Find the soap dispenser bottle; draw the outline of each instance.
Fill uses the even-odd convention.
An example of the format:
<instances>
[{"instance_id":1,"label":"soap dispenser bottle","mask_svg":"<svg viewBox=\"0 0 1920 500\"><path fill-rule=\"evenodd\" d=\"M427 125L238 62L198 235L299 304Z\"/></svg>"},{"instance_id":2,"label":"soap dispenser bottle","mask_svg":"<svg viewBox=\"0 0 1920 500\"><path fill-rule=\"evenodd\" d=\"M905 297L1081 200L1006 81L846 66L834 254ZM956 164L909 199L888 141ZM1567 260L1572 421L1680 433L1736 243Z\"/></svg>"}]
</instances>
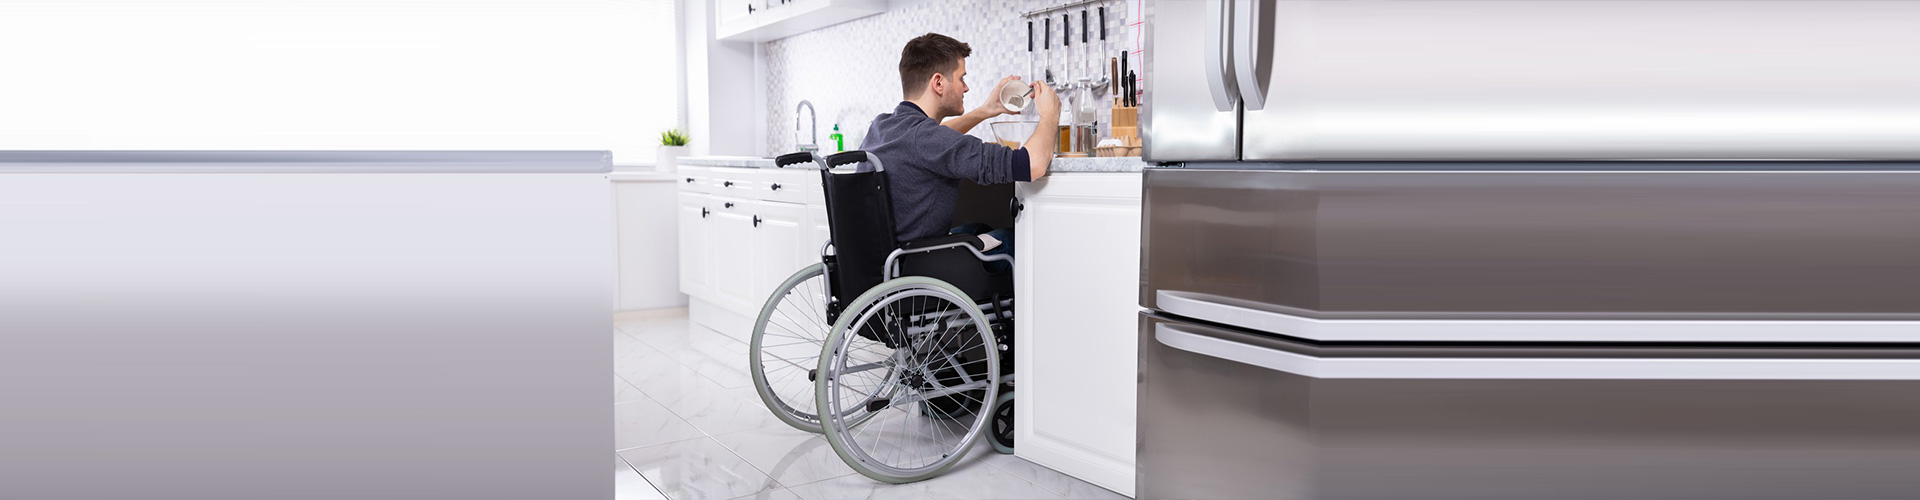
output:
<instances>
[{"instance_id":1,"label":"soap dispenser bottle","mask_svg":"<svg viewBox=\"0 0 1920 500\"><path fill-rule=\"evenodd\" d=\"M839 130L838 124L834 124L832 130L832 132L829 137L836 144L836 152L845 152L844 137Z\"/></svg>"}]
</instances>

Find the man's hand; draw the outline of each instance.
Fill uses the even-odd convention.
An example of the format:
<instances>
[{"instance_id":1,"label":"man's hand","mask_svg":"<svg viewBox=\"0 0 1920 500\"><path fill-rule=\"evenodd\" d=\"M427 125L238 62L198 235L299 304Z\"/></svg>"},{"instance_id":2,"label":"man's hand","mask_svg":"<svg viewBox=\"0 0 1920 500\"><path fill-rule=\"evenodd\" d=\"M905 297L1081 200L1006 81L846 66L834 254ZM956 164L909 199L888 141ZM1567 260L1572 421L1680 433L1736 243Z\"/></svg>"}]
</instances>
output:
<instances>
[{"instance_id":1,"label":"man's hand","mask_svg":"<svg viewBox=\"0 0 1920 500\"><path fill-rule=\"evenodd\" d=\"M995 85L990 93L986 102L975 110L978 114L984 118L1013 113L1002 104L1002 97L1001 93L1009 81L1019 81L1020 77L1018 75L1005 77Z\"/></svg>"},{"instance_id":2,"label":"man's hand","mask_svg":"<svg viewBox=\"0 0 1920 500\"><path fill-rule=\"evenodd\" d=\"M1037 180L1045 176L1057 147L1058 130L1061 104L1055 90L1043 82L1034 82L1031 96L1035 110L1038 115L1038 124L1033 134L1023 145L1029 155L1029 179Z\"/></svg>"},{"instance_id":3,"label":"man's hand","mask_svg":"<svg viewBox=\"0 0 1920 500\"><path fill-rule=\"evenodd\" d=\"M1035 107L1041 119L1057 119L1061 111L1061 104L1056 91L1044 82L1034 82L1032 86L1034 90L1031 96Z\"/></svg>"},{"instance_id":4,"label":"man's hand","mask_svg":"<svg viewBox=\"0 0 1920 500\"><path fill-rule=\"evenodd\" d=\"M992 117L1012 113L1000 102L1000 90L1008 81L1019 81L1019 76L1009 76L1001 80L989 94L987 102L959 116L944 120L943 125L965 134L982 122Z\"/></svg>"}]
</instances>

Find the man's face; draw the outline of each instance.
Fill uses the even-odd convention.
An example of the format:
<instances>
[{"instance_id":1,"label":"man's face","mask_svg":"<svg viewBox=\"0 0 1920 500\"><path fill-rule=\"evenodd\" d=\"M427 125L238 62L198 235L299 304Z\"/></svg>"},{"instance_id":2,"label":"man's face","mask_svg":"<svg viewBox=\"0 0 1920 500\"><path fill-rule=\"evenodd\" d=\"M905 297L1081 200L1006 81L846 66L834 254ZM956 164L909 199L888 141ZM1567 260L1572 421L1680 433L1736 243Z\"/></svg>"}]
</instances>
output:
<instances>
[{"instance_id":1,"label":"man's face","mask_svg":"<svg viewBox=\"0 0 1920 500\"><path fill-rule=\"evenodd\" d=\"M965 113L964 102L964 94L970 89L964 80L968 70L963 57L954 71L948 83L948 91L941 98L941 113L950 116L957 116Z\"/></svg>"}]
</instances>

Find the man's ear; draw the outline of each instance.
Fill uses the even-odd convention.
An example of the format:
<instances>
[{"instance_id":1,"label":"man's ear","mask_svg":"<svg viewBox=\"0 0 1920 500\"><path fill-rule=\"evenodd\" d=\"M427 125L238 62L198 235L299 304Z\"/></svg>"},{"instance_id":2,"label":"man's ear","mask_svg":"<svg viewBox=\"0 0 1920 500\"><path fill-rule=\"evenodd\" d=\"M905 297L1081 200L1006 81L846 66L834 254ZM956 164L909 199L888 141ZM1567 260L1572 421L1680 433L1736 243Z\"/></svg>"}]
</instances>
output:
<instances>
[{"instance_id":1,"label":"man's ear","mask_svg":"<svg viewBox=\"0 0 1920 500\"><path fill-rule=\"evenodd\" d=\"M947 89L944 76L940 73L934 73L930 78L927 88L936 95L944 95Z\"/></svg>"}]
</instances>

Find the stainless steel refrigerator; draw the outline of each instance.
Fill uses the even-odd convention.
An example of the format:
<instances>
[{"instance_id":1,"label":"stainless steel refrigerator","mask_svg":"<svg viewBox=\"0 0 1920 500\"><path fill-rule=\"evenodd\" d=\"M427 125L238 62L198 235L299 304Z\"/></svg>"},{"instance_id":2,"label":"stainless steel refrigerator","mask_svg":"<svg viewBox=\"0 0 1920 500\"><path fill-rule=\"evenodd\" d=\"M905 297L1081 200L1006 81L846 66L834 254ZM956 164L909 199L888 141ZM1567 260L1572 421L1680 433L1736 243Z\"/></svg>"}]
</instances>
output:
<instances>
[{"instance_id":1,"label":"stainless steel refrigerator","mask_svg":"<svg viewBox=\"0 0 1920 500\"><path fill-rule=\"evenodd\" d=\"M1138 498L1469 499L1642 498L1920 498L1920 367L1920 163L1920 7L1920 1L1739 0L1543 1L1483 0L1164 0L1149 3L1143 123L1147 159L1163 164L1145 173L1137 490Z\"/></svg>"}]
</instances>

